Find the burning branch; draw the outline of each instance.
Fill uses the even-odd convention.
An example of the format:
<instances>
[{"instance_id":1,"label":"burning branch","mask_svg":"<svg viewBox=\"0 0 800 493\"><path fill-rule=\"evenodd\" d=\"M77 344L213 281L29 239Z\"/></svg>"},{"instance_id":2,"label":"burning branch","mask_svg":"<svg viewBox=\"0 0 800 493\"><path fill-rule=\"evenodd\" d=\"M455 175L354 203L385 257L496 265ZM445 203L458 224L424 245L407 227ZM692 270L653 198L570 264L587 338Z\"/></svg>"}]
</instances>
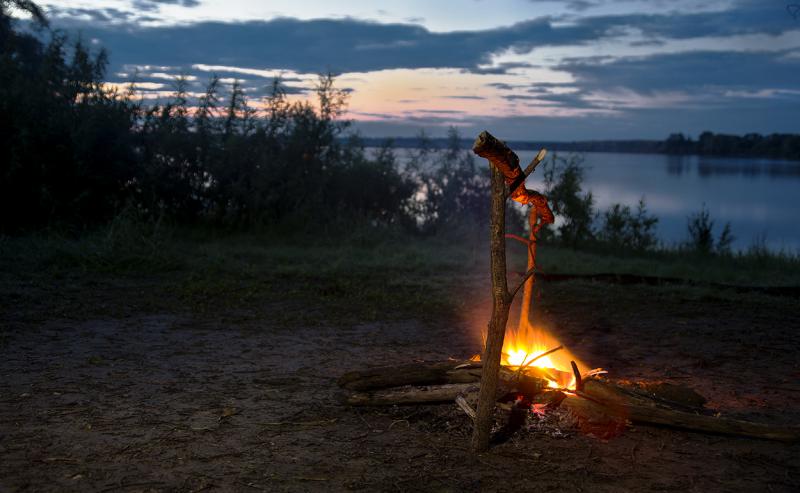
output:
<instances>
[{"instance_id":1,"label":"burning branch","mask_svg":"<svg viewBox=\"0 0 800 493\"><path fill-rule=\"evenodd\" d=\"M546 351L538 355L520 366L519 371L520 373L526 369L529 366L536 361L557 351L563 349L563 344L556 347Z\"/></svg>"}]
</instances>

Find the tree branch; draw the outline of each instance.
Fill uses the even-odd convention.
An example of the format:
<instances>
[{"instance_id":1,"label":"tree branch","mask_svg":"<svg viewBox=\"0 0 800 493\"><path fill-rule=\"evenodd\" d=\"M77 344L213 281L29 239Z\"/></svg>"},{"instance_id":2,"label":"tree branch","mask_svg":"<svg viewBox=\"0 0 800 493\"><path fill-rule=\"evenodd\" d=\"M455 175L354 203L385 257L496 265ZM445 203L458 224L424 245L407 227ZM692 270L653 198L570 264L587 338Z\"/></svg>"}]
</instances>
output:
<instances>
[{"instance_id":1,"label":"tree branch","mask_svg":"<svg viewBox=\"0 0 800 493\"><path fill-rule=\"evenodd\" d=\"M508 239L513 239L518 241L528 246L531 244L530 240L515 234L506 233L505 236Z\"/></svg>"},{"instance_id":2,"label":"tree branch","mask_svg":"<svg viewBox=\"0 0 800 493\"><path fill-rule=\"evenodd\" d=\"M507 301L510 305L518 291L523 287L525 283L530 277L534 275L536 271L536 267L534 266L524 274L523 278L515 288L507 294Z\"/></svg>"},{"instance_id":3,"label":"tree branch","mask_svg":"<svg viewBox=\"0 0 800 493\"><path fill-rule=\"evenodd\" d=\"M526 168L523 173L515 178L513 182L509 186L509 194L513 194L514 191L525 182L529 175L533 173L538 165L543 161L547 153L547 149L541 149L530 163Z\"/></svg>"}]
</instances>

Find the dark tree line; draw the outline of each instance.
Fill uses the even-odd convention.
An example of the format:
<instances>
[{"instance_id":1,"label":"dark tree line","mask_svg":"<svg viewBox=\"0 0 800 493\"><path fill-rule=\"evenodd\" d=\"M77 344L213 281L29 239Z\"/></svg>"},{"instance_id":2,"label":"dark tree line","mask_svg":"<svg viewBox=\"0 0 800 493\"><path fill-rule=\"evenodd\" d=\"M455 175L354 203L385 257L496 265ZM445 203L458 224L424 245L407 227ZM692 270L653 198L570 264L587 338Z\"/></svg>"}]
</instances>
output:
<instances>
[{"instance_id":1,"label":"dark tree line","mask_svg":"<svg viewBox=\"0 0 800 493\"><path fill-rule=\"evenodd\" d=\"M672 134L663 144L662 152L669 154L685 154L715 156L748 157L765 157L779 159L800 160L800 135L794 134L776 134L764 135L752 133L741 136L721 134L715 134L709 131L705 131L695 140L680 133Z\"/></svg>"},{"instance_id":2,"label":"dark tree line","mask_svg":"<svg viewBox=\"0 0 800 493\"><path fill-rule=\"evenodd\" d=\"M458 133L451 133L451 146L446 150L422 149L409 156L409 165L401 166L388 142L376 154L367 151L357 135L348 133L349 122L341 119L348 95L335 87L332 75L321 76L316 87L316 102L290 102L279 80L273 82L266 97L253 101L238 84L228 87L212 76L202 97L191 103L187 80L177 79L169 100L147 105L131 86L129 91L109 90L103 82L108 59L103 50L94 54L84 42L68 42L63 33L51 32L37 7L26 0L0 0L0 233L13 233L54 226L80 230L103 224L124 211L134 210L138 216L165 217L179 224L203 223L238 228L286 224L312 228L325 224L359 221L374 225L400 225L419 231L435 231L453 225L483 220L489 192L469 153L458 148ZM15 26L9 9L22 8L34 14L39 33L23 32Z\"/></svg>"}]
</instances>

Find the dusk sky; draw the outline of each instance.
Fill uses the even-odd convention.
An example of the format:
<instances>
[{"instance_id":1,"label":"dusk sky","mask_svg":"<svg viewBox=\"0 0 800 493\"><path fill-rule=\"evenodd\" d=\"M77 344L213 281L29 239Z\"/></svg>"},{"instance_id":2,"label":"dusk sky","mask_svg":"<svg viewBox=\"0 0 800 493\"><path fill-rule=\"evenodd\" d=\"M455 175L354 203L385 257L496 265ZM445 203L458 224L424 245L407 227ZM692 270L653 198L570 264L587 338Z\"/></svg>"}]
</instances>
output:
<instances>
[{"instance_id":1,"label":"dusk sky","mask_svg":"<svg viewBox=\"0 0 800 493\"><path fill-rule=\"evenodd\" d=\"M214 72L227 84L239 78L253 98L263 95L273 76L281 74L293 98L307 98L318 73L328 71L339 74L338 85L351 91L348 116L365 136L410 136L422 129L439 136L452 124L469 136L486 127L508 139L551 140L662 138L678 130L695 136L703 130L738 133L800 132L800 15L792 2L769 0L567 0L506 0L498 1L454 0L387 2L362 1L140 0L51 0L43 3L55 25L109 50L111 62L107 80L124 84L135 73L146 96L156 98L170 92L174 76L186 73L198 93Z\"/></svg>"}]
</instances>

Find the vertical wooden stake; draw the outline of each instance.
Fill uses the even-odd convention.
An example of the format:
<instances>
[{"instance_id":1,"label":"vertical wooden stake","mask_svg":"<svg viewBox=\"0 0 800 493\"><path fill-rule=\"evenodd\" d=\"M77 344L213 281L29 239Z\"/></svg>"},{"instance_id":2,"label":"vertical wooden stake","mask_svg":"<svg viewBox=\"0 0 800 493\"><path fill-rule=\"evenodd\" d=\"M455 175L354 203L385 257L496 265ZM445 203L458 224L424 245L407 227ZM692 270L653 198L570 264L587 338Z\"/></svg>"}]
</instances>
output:
<instances>
[{"instance_id":1,"label":"vertical wooden stake","mask_svg":"<svg viewBox=\"0 0 800 493\"><path fill-rule=\"evenodd\" d=\"M492 188L490 226L491 275L493 307L488 329L485 347L482 357L483 366L477 406L477 415L474 426L472 440L472 449L476 452L482 452L488 449L496 399L496 395L502 348L509 314L510 298L507 285L505 243L505 187L504 174L493 165L491 183Z\"/></svg>"},{"instance_id":2,"label":"vertical wooden stake","mask_svg":"<svg viewBox=\"0 0 800 493\"><path fill-rule=\"evenodd\" d=\"M495 404L502 350L510 306L514 296L524 284L526 296L525 304L529 307L533 284L532 276L534 272L530 267L520 284L509 293L506 276L505 225L506 184L510 187L510 198L520 203L532 206L537 211L531 215L532 235L536 231L534 227L538 218L545 223L552 223L554 218L545 197L537 192L526 189L524 185L525 178L544 157L546 151L541 151L525 172L520 168L518 156L503 142L483 130L473 144L473 152L489 161L491 165L491 191L490 234L492 294L493 306L482 357L483 365L472 444L472 450L479 453L488 449ZM535 250L529 249L529 267L535 266Z\"/></svg>"}]
</instances>

